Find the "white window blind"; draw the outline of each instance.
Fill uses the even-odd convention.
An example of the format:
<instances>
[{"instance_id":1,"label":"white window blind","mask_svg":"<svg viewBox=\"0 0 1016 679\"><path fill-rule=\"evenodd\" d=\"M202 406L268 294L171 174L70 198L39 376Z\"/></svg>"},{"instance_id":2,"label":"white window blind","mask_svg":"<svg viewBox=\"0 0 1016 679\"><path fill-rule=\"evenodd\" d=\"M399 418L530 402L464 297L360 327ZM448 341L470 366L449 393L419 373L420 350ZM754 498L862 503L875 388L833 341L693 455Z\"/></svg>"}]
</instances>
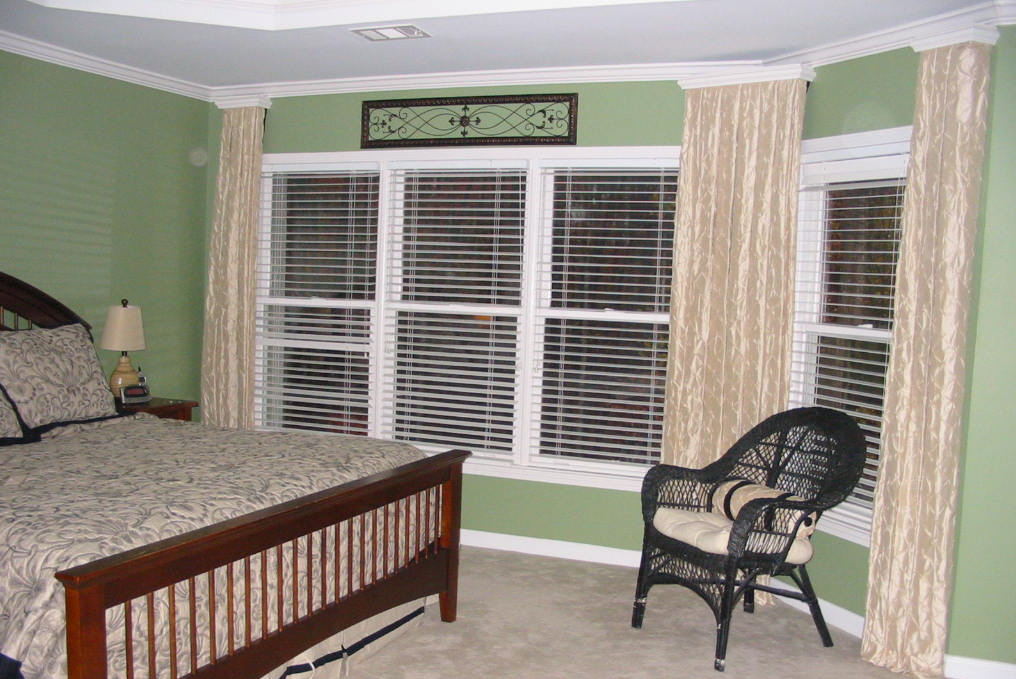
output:
<instances>
[{"instance_id":1,"label":"white window blind","mask_svg":"<svg viewBox=\"0 0 1016 679\"><path fill-rule=\"evenodd\" d=\"M870 532L870 519L881 454L881 431L885 381L891 346L894 299L905 179L897 178L807 184L802 190L792 380L792 400L797 405L819 405L844 410L856 418L867 440L867 460L862 477L850 498L833 513L862 543Z\"/></svg>"},{"instance_id":2,"label":"white window blind","mask_svg":"<svg viewBox=\"0 0 1016 679\"><path fill-rule=\"evenodd\" d=\"M663 416L677 176L675 168L563 168L545 170L546 208L544 250L538 282L538 346L534 401L538 404L538 423L531 446L542 460L564 458L644 465L659 461Z\"/></svg>"},{"instance_id":3,"label":"white window blind","mask_svg":"<svg viewBox=\"0 0 1016 679\"><path fill-rule=\"evenodd\" d=\"M552 276L541 281L551 295L551 306L555 308L621 310L644 312L668 312L669 306L677 174L673 169L639 170L634 168L576 169L547 170L545 186L552 194L547 202L553 207L548 219L552 232L552 252L545 260Z\"/></svg>"},{"instance_id":4,"label":"white window blind","mask_svg":"<svg viewBox=\"0 0 1016 679\"><path fill-rule=\"evenodd\" d=\"M379 174L375 172L282 173L266 179L265 226L262 230L258 275L259 300L257 317L256 408L258 425L267 428L296 428L342 433L367 433L368 399L373 358L371 350L372 312L376 291L377 237Z\"/></svg>"},{"instance_id":5,"label":"white window blind","mask_svg":"<svg viewBox=\"0 0 1016 679\"><path fill-rule=\"evenodd\" d=\"M466 447L481 455L511 457L514 446L519 341L518 320L521 310L521 282L527 172L517 169L447 169L443 170L399 170L392 174L389 297L384 334L388 339L384 384L386 427L397 438L439 446Z\"/></svg>"},{"instance_id":6,"label":"white window blind","mask_svg":"<svg viewBox=\"0 0 1016 679\"><path fill-rule=\"evenodd\" d=\"M259 271L272 297L293 298L372 299L375 292L375 275L377 256L377 240L379 176L378 172L347 172L343 173L290 173L274 176L265 209L270 218L270 231L260 247L269 255L261 260L269 266Z\"/></svg>"},{"instance_id":7,"label":"white window blind","mask_svg":"<svg viewBox=\"0 0 1016 679\"><path fill-rule=\"evenodd\" d=\"M468 448L474 453L473 466L523 478L617 480L625 488L659 457L665 384L678 149L580 149L536 148L266 156L262 231L258 273L256 406L258 427L376 435L409 441L426 450Z\"/></svg>"}]
</instances>

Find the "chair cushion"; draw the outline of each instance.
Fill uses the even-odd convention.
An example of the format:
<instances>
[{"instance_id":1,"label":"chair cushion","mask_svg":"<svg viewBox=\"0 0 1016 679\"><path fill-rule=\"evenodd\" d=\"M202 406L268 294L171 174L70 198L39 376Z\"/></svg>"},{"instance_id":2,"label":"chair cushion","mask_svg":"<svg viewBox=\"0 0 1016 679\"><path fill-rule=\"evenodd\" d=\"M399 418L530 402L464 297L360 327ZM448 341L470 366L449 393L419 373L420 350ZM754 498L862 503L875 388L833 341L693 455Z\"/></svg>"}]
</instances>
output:
<instances>
[{"instance_id":1,"label":"chair cushion","mask_svg":"<svg viewBox=\"0 0 1016 679\"><path fill-rule=\"evenodd\" d=\"M708 553L721 555L726 553L733 521L717 513L682 509L670 507L661 507L656 512L653 519L653 526L662 534ZM791 564L803 564L811 559L813 552L812 544L808 538L799 534L791 546L786 561Z\"/></svg>"},{"instance_id":2,"label":"chair cushion","mask_svg":"<svg viewBox=\"0 0 1016 679\"><path fill-rule=\"evenodd\" d=\"M784 491L766 486L753 483L747 480L734 478L717 483L712 490L710 496L711 507L710 511L731 520L735 519L743 506L753 500L760 499L801 500L801 498ZM797 533L797 537L808 537L814 532L816 523L814 515L800 524Z\"/></svg>"}]
</instances>

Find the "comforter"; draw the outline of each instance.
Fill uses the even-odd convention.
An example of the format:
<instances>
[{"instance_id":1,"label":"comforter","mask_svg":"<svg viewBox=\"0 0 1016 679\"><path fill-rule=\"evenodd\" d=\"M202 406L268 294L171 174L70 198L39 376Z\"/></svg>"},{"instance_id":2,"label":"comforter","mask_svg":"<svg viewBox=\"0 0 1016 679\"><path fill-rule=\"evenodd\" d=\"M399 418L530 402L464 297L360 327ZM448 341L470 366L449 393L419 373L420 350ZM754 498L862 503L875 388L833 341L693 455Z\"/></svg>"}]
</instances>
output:
<instances>
[{"instance_id":1,"label":"comforter","mask_svg":"<svg viewBox=\"0 0 1016 679\"><path fill-rule=\"evenodd\" d=\"M22 661L25 679L66 676L63 590L53 575L60 570L284 502L422 458L422 452L407 444L352 436L327 436L310 433L241 432L141 415L71 428L38 443L0 447L0 654Z\"/></svg>"}]
</instances>

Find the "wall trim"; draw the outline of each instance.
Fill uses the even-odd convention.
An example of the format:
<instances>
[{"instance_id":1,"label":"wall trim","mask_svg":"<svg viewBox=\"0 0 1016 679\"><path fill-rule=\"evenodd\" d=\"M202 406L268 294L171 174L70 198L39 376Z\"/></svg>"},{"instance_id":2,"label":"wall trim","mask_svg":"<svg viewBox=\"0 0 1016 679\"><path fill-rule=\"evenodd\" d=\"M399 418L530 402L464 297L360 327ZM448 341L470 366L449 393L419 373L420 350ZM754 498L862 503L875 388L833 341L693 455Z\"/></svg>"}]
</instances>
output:
<instances>
[{"instance_id":1,"label":"wall trim","mask_svg":"<svg viewBox=\"0 0 1016 679\"><path fill-rule=\"evenodd\" d=\"M463 545L543 556L610 565L638 568L641 555L639 551L557 540L514 535L467 529L461 529L461 541Z\"/></svg>"},{"instance_id":2,"label":"wall trim","mask_svg":"<svg viewBox=\"0 0 1016 679\"><path fill-rule=\"evenodd\" d=\"M487 459L474 457L466 461L464 472L468 474L514 480L612 490L631 492L639 492L648 467L622 471L614 470L605 473L580 469L566 469L514 464L508 461Z\"/></svg>"},{"instance_id":3,"label":"wall trim","mask_svg":"<svg viewBox=\"0 0 1016 679\"><path fill-rule=\"evenodd\" d=\"M542 538L522 536L469 529L461 529L461 541L463 545L521 553L635 568L639 566L640 554L639 550L631 550ZM1016 664L967 657L947 655L945 659L945 679L1016 679ZM862 635L865 617L828 601L820 600L823 614L828 624L857 638ZM791 599L778 598L781 603L808 614L807 605Z\"/></svg>"},{"instance_id":4,"label":"wall trim","mask_svg":"<svg viewBox=\"0 0 1016 679\"><path fill-rule=\"evenodd\" d=\"M950 679L1016 679L1016 664L985 660L981 659L947 655L945 661L945 678Z\"/></svg>"},{"instance_id":5,"label":"wall trim","mask_svg":"<svg viewBox=\"0 0 1016 679\"><path fill-rule=\"evenodd\" d=\"M99 58L39 41L24 38L0 29L0 50L6 51L50 63L110 78L204 101L211 101L207 87Z\"/></svg>"},{"instance_id":6,"label":"wall trim","mask_svg":"<svg viewBox=\"0 0 1016 679\"><path fill-rule=\"evenodd\" d=\"M745 69L739 69L732 67L714 72L696 73L678 77L678 83L682 89L689 89L782 80L801 79L809 82L815 80L815 71L811 66L800 63L792 63L783 65L760 65Z\"/></svg>"},{"instance_id":7,"label":"wall trim","mask_svg":"<svg viewBox=\"0 0 1016 679\"><path fill-rule=\"evenodd\" d=\"M956 36L953 41L969 39L962 32L968 30L1006 25L1016 23L1016 11L1013 0L988 0L981 4L902 25L892 29L871 33L838 43L834 43L807 50L787 54L773 60L773 63L790 62L803 62L815 67L844 61L902 48L912 47L915 43L942 40L942 36ZM951 43L941 41L940 45Z\"/></svg>"},{"instance_id":8,"label":"wall trim","mask_svg":"<svg viewBox=\"0 0 1016 679\"><path fill-rule=\"evenodd\" d=\"M966 42L978 42L993 45L999 40L1000 34L997 28L993 26L970 26L950 33L938 35L912 42L911 46L915 51L920 52Z\"/></svg>"}]
</instances>

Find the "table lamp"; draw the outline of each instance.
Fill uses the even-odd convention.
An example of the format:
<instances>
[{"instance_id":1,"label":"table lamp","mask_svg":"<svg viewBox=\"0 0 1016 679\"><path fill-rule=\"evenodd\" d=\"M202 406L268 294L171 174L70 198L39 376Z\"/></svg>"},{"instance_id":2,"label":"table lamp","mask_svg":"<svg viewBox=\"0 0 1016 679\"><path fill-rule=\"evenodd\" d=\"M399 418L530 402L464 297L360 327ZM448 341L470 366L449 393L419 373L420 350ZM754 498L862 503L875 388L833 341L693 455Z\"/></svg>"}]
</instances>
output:
<instances>
[{"instance_id":1,"label":"table lamp","mask_svg":"<svg viewBox=\"0 0 1016 679\"><path fill-rule=\"evenodd\" d=\"M100 348L121 352L121 357L110 378L110 387L114 395L120 395L120 388L139 384L138 372L132 367L128 352L146 349L143 326L141 307L128 305L128 299L122 299L120 305L109 306L106 322L100 342Z\"/></svg>"}]
</instances>

